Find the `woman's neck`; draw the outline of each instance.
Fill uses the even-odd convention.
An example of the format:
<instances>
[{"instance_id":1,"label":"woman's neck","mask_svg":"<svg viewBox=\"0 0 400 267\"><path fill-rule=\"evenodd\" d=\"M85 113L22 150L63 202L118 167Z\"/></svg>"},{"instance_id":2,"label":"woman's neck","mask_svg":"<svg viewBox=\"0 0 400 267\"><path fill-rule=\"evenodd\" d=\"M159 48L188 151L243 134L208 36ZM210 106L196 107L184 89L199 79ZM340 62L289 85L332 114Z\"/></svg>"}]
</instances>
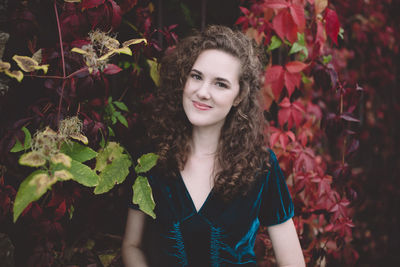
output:
<instances>
[{"instance_id":1,"label":"woman's neck","mask_svg":"<svg viewBox=\"0 0 400 267\"><path fill-rule=\"evenodd\" d=\"M220 135L221 129L217 129L214 127L210 128L204 127L194 127L192 134L192 149L191 154L195 157L206 157L215 156L218 146Z\"/></svg>"}]
</instances>

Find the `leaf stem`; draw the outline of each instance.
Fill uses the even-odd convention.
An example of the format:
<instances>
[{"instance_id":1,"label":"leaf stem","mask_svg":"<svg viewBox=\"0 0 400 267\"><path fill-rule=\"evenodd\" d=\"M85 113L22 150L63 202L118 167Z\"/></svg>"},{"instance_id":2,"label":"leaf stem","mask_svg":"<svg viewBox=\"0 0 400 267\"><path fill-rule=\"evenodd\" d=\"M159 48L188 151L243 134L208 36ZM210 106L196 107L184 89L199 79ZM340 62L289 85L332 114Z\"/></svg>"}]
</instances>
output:
<instances>
[{"instance_id":1,"label":"leaf stem","mask_svg":"<svg viewBox=\"0 0 400 267\"><path fill-rule=\"evenodd\" d=\"M346 143L346 136L344 136L343 146L342 153L342 164L344 164L345 160ZM343 113L343 90L341 90L340 93L340 115L344 114Z\"/></svg>"},{"instance_id":2,"label":"leaf stem","mask_svg":"<svg viewBox=\"0 0 400 267\"><path fill-rule=\"evenodd\" d=\"M54 7L56 18L58 30L59 38L59 42L60 46L62 63L63 71L63 78L65 79L66 75L65 64L64 54L62 37L61 28L58 13L57 7L56 0L54 0ZM62 84L61 92L60 97L59 103L58 107L57 120L59 123L60 117L61 107L64 89L65 87L65 80L64 80Z\"/></svg>"},{"instance_id":3,"label":"leaf stem","mask_svg":"<svg viewBox=\"0 0 400 267\"><path fill-rule=\"evenodd\" d=\"M59 79L67 79L71 78L76 75L89 70L88 69L87 67L86 67L84 67L72 73L65 77L59 76L53 76L37 75L32 74L26 75L30 77L40 78L44 78Z\"/></svg>"},{"instance_id":4,"label":"leaf stem","mask_svg":"<svg viewBox=\"0 0 400 267\"><path fill-rule=\"evenodd\" d=\"M62 103L63 94L65 86L67 80L63 80L60 94L59 102L58 107L57 118L57 122L61 121L60 120L61 105Z\"/></svg>"},{"instance_id":5,"label":"leaf stem","mask_svg":"<svg viewBox=\"0 0 400 267\"><path fill-rule=\"evenodd\" d=\"M343 112L343 93L341 93L340 98L340 114L344 113Z\"/></svg>"},{"instance_id":6,"label":"leaf stem","mask_svg":"<svg viewBox=\"0 0 400 267\"><path fill-rule=\"evenodd\" d=\"M63 77L66 77L65 63L64 56L63 45L61 29L58 13L56 2L56 0L54 0L54 7L56 18L58 30L59 35L59 39L61 54L62 61L63 73Z\"/></svg>"}]
</instances>

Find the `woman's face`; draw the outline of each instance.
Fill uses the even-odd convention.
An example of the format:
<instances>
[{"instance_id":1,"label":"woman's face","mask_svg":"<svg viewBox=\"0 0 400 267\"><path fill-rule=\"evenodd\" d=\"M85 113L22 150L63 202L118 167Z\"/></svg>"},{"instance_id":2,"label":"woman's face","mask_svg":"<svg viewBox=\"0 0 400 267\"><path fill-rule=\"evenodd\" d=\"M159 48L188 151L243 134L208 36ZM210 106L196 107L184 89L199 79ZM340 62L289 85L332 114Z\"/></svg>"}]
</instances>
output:
<instances>
[{"instance_id":1,"label":"woman's face","mask_svg":"<svg viewBox=\"0 0 400 267\"><path fill-rule=\"evenodd\" d=\"M239 77L241 68L241 64L239 59L225 52L219 50L212 49L204 51L199 55L194 64L185 84L183 92L183 107L187 117L194 127L222 127L226 117L239 93Z\"/></svg>"}]
</instances>

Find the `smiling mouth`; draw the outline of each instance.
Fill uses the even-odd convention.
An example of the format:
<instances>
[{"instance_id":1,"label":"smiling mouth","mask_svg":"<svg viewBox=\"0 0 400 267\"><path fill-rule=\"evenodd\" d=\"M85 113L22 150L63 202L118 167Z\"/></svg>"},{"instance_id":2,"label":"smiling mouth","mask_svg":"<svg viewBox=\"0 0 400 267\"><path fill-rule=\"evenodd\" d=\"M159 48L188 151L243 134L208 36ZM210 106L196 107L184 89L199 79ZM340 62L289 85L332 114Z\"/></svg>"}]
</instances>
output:
<instances>
[{"instance_id":1,"label":"smiling mouth","mask_svg":"<svg viewBox=\"0 0 400 267\"><path fill-rule=\"evenodd\" d=\"M196 109L203 110L208 110L212 108L212 107L202 103L196 101L192 101L193 104Z\"/></svg>"}]
</instances>

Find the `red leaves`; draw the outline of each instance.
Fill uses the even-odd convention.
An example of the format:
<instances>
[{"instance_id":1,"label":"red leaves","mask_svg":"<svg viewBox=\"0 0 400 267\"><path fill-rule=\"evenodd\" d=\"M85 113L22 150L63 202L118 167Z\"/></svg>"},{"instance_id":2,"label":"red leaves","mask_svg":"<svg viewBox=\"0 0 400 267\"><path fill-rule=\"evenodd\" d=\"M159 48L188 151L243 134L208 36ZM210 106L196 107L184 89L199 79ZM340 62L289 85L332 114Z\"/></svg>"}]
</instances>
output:
<instances>
[{"instance_id":1,"label":"red leaves","mask_svg":"<svg viewBox=\"0 0 400 267\"><path fill-rule=\"evenodd\" d=\"M285 84L290 98L296 87L298 88L300 85L301 76L300 73L292 73L288 71L284 73Z\"/></svg>"},{"instance_id":2,"label":"red leaves","mask_svg":"<svg viewBox=\"0 0 400 267\"><path fill-rule=\"evenodd\" d=\"M283 40L286 38L289 42L294 43L297 39L297 31L298 33L297 27L289 11L285 9L278 13L273 20L272 24L273 28L281 39Z\"/></svg>"},{"instance_id":3,"label":"red leaves","mask_svg":"<svg viewBox=\"0 0 400 267\"><path fill-rule=\"evenodd\" d=\"M294 43L297 39L297 33L303 32L305 28L305 24L304 7L298 3L291 2L287 2L283 0L267 0L264 6L275 10L277 13L272 22L273 28L280 38L283 40L286 38L289 42Z\"/></svg>"},{"instance_id":4,"label":"red leaves","mask_svg":"<svg viewBox=\"0 0 400 267\"><path fill-rule=\"evenodd\" d=\"M122 15L121 8L117 5L115 1L111 0L109 0L109 3L111 3L112 9L112 19L111 24L113 29L116 29L120 24L122 19Z\"/></svg>"},{"instance_id":5,"label":"red leaves","mask_svg":"<svg viewBox=\"0 0 400 267\"><path fill-rule=\"evenodd\" d=\"M8 213L12 211L12 204L16 194L16 190L10 185L5 185L4 181L4 177L0 177L0 222L2 218L2 217L6 216Z\"/></svg>"},{"instance_id":6,"label":"red leaves","mask_svg":"<svg viewBox=\"0 0 400 267\"><path fill-rule=\"evenodd\" d=\"M324 229L327 231L333 231L338 232L341 237L349 237L352 235L351 230L351 228L355 227L355 226L350 218L346 217L344 217L334 223L336 224L330 224Z\"/></svg>"},{"instance_id":7,"label":"red leaves","mask_svg":"<svg viewBox=\"0 0 400 267\"><path fill-rule=\"evenodd\" d=\"M340 27L340 25L338 17L336 12L328 8L327 8L325 12L325 16L324 17L326 22L325 23L326 32L327 34L336 45L338 45L337 38L339 33Z\"/></svg>"},{"instance_id":8,"label":"red leaves","mask_svg":"<svg viewBox=\"0 0 400 267\"><path fill-rule=\"evenodd\" d=\"M334 221L339 218L348 216L348 212L346 207L351 203L345 198L343 198L339 200L328 210L331 212L333 212L333 218L332 220Z\"/></svg>"},{"instance_id":9,"label":"red leaves","mask_svg":"<svg viewBox=\"0 0 400 267\"><path fill-rule=\"evenodd\" d=\"M291 153L292 152L295 156L295 162L294 167L297 172L306 172L304 173L310 172L315 170L316 165L315 158L316 158L314 153L312 149L308 147L301 147L300 145L296 148L292 149Z\"/></svg>"},{"instance_id":10,"label":"red leaves","mask_svg":"<svg viewBox=\"0 0 400 267\"><path fill-rule=\"evenodd\" d=\"M104 68L103 73L110 75L118 73L123 70L121 68L114 64L107 64L105 70Z\"/></svg>"},{"instance_id":11,"label":"red leaves","mask_svg":"<svg viewBox=\"0 0 400 267\"><path fill-rule=\"evenodd\" d=\"M88 9L97 7L104 3L105 0L82 0L82 9Z\"/></svg>"},{"instance_id":12,"label":"red leaves","mask_svg":"<svg viewBox=\"0 0 400 267\"><path fill-rule=\"evenodd\" d=\"M55 220L58 220L63 217L66 211L66 204L65 200L61 202L61 203L55 211Z\"/></svg>"},{"instance_id":13,"label":"red leaves","mask_svg":"<svg viewBox=\"0 0 400 267\"><path fill-rule=\"evenodd\" d=\"M89 0L82 2L82 10L84 10L92 29L98 28L104 31L110 30L110 28L115 29L120 25L122 17L121 18L122 13L120 7L116 4L114 0Z\"/></svg>"},{"instance_id":14,"label":"red leaves","mask_svg":"<svg viewBox=\"0 0 400 267\"><path fill-rule=\"evenodd\" d=\"M265 6L273 9L280 9L285 8L289 6L289 2L288 4L285 0L266 0L265 2Z\"/></svg>"},{"instance_id":15,"label":"red leaves","mask_svg":"<svg viewBox=\"0 0 400 267\"><path fill-rule=\"evenodd\" d=\"M280 97L283 87L286 86L288 93L289 97L291 96L297 86L299 89L301 80L301 76L300 72L304 70L308 65L304 63L297 61L287 63L284 67L277 65L271 67L267 69L265 76L266 84L271 86L273 92L276 100Z\"/></svg>"},{"instance_id":16,"label":"red leaves","mask_svg":"<svg viewBox=\"0 0 400 267\"><path fill-rule=\"evenodd\" d=\"M298 73L304 70L308 65L302 62L298 61L294 61L287 63L285 66L288 72L293 73Z\"/></svg>"},{"instance_id":17,"label":"red leaves","mask_svg":"<svg viewBox=\"0 0 400 267\"><path fill-rule=\"evenodd\" d=\"M298 4L293 4L289 6L290 13L292 17L293 20L297 26L297 29L300 33L304 31L305 27L305 20L304 11L304 7Z\"/></svg>"},{"instance_id":18,"label":"red leaves","mask_svg":"<svg viewBox=\"0 0 400 267\"><path fill-rule=\"evenodd\" d=\"M274 147L275 144L279 141L280 144L285 151L286 149L286 147L289 142L289 138L290 139L293 141L295 141L295 136L293 132L291 131L283 131L279 129L274 127L270 127L269 129L272 133L270 137L270 147Z\"/></svg>"},{"instance_id":19,"label":"red leaves","mask_svg":"<svg viewBox=\"0 0 400 267\"><path fill-rule=\"evenodd\" d=\"M266 84L270 85L272 89L272 91L275 97L275 99L278 99L280 95L284 85L284 70L282 66L277 65L271 67L267 69L265 76L265 78Z\"/></svg>"},{"instance_id":20,"label":"red leaves","mask_svg":"<svg viewBox=\"0 0 400 267\"><path fill-rule=\"evenodd\" d=\"M322 177L316 177L311 180L313 182L318 184L318 194L320 198L324 193L331 191L332 176L326 175Z\"/></svg>"},{"instance_id":21,"label":"red leaves","mask_svg":"<svg viewBox=\"0 0 400 267\"><path fill-rule=\"evenodd\" d=\"M284 78L285 80L285 84L288 91L289 97L291 96L297 86L298 89L300 85L301 77L300 72L305 69L308 65L304 63L297 61L292 61L294 62L290 62L285 65L286 70Z\"/></svg>"},{"instance_id":22,"label":"red leaves","mask_svg":"<svg viewBox=\"0 0 400 267\"><path fill-rule=\"evenodd\" d=\"M121 8L122 13L124 14L128 12L136 5L137 5L138 0L121 0L123 1L119 1L119 4Z\"/></svg>"},{"instance_id":23,"label":"red leaves","mask_svg":"<svg viewBox=\"0 0 400 267\"><path fill-rule=\"evenodd\" d=\"M299 126L303 118L304 108L300 101L296 101L292 103L291 104L289 98L285 97L279 105L281 108L278 113L278 120L279 124L283 126L286 122L288 126L288 129L291 129L293 125Z\"/></svg>"}]
</instances>

